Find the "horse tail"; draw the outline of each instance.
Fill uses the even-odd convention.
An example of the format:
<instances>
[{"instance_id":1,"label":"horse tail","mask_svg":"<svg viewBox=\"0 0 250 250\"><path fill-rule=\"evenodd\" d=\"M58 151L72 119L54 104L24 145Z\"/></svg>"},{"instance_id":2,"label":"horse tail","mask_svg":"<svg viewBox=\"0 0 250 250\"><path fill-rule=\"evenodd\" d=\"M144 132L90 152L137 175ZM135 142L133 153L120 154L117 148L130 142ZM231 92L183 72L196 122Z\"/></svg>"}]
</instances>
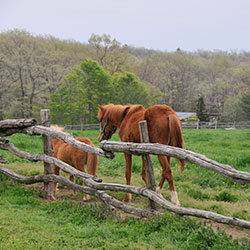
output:
<instances>
[{"instance_id":1,"label":"horse tail","mask_svg":"<svg viewBox=\"0 0 250 250\"><path fill-rule=\"evenodd\" d=\"M96 176L98 162L98 158L97 155L89 153L87 153L87 170L88 174L90 174L94 176Z\"/></svg>"},{"instance_id":2,"label":"horse tail","mask_svg":"<svg viewBox=\"0 0 250 250\"><path fill-rule=\"evenodd\" d=\"M85 164L87 164L87 173L92 175L95 176L96 176L98 162L98 158L97 155L85 152L86 156ZM86 144L91 145L89 146L94 146L94 145L90 139L86 137L78 137L75 139Z\"/></svg>"},{"instance_id":3,"label":"horse tail","mask_svg":"<svg viewBox=\"0 0 250 250\"><path fill-rule=\"evenodd\" d=\"M169 145L172 146L182 148L184 147L184 143L182 135L181 127L181 123L179 119L176 114L170 114L169 117L169 127L170 141ZM177 161L181 166L181 171L184 171L185 167L185 162L186 161L177 159Z\"/></svg>"}]
</instances>

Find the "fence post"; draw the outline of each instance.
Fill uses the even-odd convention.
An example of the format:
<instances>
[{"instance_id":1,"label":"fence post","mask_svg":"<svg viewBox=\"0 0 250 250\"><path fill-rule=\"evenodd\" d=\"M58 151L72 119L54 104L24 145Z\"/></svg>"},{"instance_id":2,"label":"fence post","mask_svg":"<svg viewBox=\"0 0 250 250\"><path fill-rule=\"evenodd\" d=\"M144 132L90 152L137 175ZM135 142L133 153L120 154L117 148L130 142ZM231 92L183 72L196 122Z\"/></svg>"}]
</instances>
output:
<instances>
[{"instance_id":1,"label":"fence post","mask_svg":"<svg viewBox=\"0 0 250 250\"><path fill-rule=\"evenodd\" d=\"M153 163L152 157L148 154L144 154L143 157L145 165L146 174L147 180L147 188L154 191L156 190L155 178L154 174ZM147 125L147 121L145 120L140 122L139 121L140 139L142 143L149 143L149 138ZM150 201L150 205L151 209L156 209L156 203L151 200Z\"/></svg>"},{"instance_id":2,"label":"fence post","mask_svg":"<svg viewBox=\"0 0 250 250\"><path fill-rule=\"evenodd\" d=\"M52 156L52 148L51 137L43 135L42 134L43 146L43 150L44 154L51 156ZM50 183L44 183L44 186L46 194L46 199L51 201L54 200L55 200L54 193L54 183L52 182L48 182ZM50 127L50 110L46 109L44 109L40 111L42 127L43 126L48 127ZM44 162L44 174L52 174L54 173L53 166L54 165L50 164Z\"/></svg>"},{"instance_id":3,"label":"fence post","mask_svg":"<svg viewBox=\"0 0 250 250\"><path fill-rule=\"evenodd\" d=\"M196 125L196 129L199 129L199 120Z\"/></svg>"}]
</instances>

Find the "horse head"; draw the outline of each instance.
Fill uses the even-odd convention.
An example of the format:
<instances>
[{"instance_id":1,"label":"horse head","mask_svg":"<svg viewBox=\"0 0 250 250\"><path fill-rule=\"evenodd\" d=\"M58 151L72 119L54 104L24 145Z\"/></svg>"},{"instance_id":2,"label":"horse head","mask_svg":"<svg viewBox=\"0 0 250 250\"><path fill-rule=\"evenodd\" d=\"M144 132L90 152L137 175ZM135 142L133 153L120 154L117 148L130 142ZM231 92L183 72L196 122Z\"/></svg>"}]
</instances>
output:
<instances>
[{"instance_id":1,"label":"horse head","mask_svg":"<svg viewBox=\"0 0 250 250\"><path fill-rule=\"evenodd\" d=\"M100 133L98 139L99 141L106 140L110 139L119 127L121 123L121 122L126 114L127 109L128 111L129 106L126 106L109 104L107 105L98 105L99 109L97 117L98 117L100 124Z\"/></svg>"}]
</instances>

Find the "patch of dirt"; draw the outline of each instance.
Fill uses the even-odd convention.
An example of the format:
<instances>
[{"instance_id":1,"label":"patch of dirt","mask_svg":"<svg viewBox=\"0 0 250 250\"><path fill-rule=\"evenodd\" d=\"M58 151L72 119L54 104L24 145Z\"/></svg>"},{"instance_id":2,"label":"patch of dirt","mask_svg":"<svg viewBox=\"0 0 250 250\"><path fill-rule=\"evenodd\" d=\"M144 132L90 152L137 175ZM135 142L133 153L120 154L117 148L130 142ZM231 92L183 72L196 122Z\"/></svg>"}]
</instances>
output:
<instances>
[{"instance_id":1,"label":"patch of dirt","mask_svg":"<svg viewBox=\"0 0 250 250\"><path fill-rule=\"evenodd\" d=\"M213 230L214 231L216 232L218 228L223 231L227 233L227 234L232 236L233 239L245 238L249 238L248 239L250 243L250 230L245 231L242 229L232 226L219 223L204 219L204 220L201 221L205 221L206 225L210 226Z\"/></svg>"},{"instance_id":2,"label":"patch of dirt","mask_svg":"<svg viewBox=\"0 0 250 250\"><path fill-rule=\"evenodd\" d=\"M71 200L80 201L79 198L77 198L73 191L68 189L59 187L56 192L56 200L54 201L65 199ZM47 203L48 202L54 202L52 201L47 201L45 197L44 186L44 184L42 183L37 183L30 185L35 189L43 192L41 194L38 198L40 201Z\"/></svg>"}]
</instances>

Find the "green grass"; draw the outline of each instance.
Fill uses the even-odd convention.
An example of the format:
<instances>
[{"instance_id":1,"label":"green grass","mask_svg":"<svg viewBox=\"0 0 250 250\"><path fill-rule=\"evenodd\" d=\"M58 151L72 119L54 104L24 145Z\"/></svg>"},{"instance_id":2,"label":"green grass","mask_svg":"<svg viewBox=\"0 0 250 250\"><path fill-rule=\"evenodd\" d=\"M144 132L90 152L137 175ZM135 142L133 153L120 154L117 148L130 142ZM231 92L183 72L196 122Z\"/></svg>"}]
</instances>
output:
<instances>
[{"instance_id":1,"label":"green grass","mask_svg":"<svg viewBox=\"0 0 250 250\"><path fill-rule=\"evenodd\" d=\"M111 217L111 212L98 205L85 204L81 202L83 195L79 193L73 202L70 194L59 197L59 201L52 203L45 203L38 200L45 195L41 189L19 184L0 174L0 249L131 249L249 249L249 241L234 241L228 236L221 232L215 233L203 224L197 223L198 219L184 218L167 212L162 218L142 220L133 218L124 218L117 215ZM250 196L249 183L243 187L220 175L191 163L187 163L186 169L182 174L179 167L172 159L172 168L176 186L182 206L208 210L228 216L233 216L246 220L250 220ZM221 163L229 164L240 170L250 172L250 130L206 130L184 129L183 133L186 149L202 154ZM113 160L99 158L98 175L105 182L125 183L125 161L122 153L117 153ZM22 175L34 175L43 173L43 163L32 163L14 156L6 151L0 151L0 156L11 163L7 167ZM33 153L42 153L42 141L40 136L32 136L17 134L7 138L21 149ZM145 186L141 178L141 157L135 155L133 162L132 185ZM94 144L98 145L98 131L70 131L76 136L85 136L90 138ZM147 199L134 195L131 205L144 208L148 206ZM153 156L156 180L158 184L161 177L161 169L157 157ZM163 196L169 200L170 194L167 182L164 186ZM125 193L120 192L108 192L121 201ZM119 140L117 132L111 140Z\"/></svg>"},{"instance_id":2,"label":"green grass","mask_svg":"<svg viewBox=\"0 0 250 250\"><path fill-rule=\"evenodd\" d=\"M234 240L221 231L214 232L204 224L195 222L195 219L185 218L168 213L159 218L149 218L143 220L129 217L124 219L118 215L106 210L100 205L94 205L65 200L52 203L43 203L36 199L37 193L33 190L4 178L4 184L0 184L1 198L0 207L1 211L0 216L0 249L106 249L248 249L249 245L245 242L240 243L236 240Z\"/></svg>"}]
</instances>

